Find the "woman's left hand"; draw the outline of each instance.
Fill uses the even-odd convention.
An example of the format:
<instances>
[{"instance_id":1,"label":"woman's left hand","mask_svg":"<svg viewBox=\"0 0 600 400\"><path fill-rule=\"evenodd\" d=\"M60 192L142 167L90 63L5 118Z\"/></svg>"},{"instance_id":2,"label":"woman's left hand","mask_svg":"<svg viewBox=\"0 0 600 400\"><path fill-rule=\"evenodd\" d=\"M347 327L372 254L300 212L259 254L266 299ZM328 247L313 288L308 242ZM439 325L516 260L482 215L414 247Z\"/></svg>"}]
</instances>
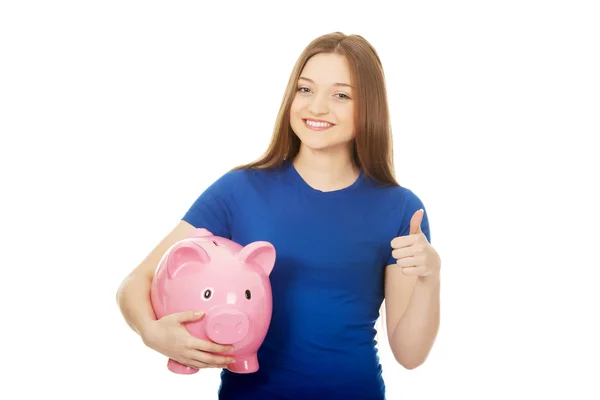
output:
<instances>
[{"instance_id":1,"label":"woman's left hand","mask_svg":"<svg viewBox=\"0 0 600 400\"><path fill-rule=\"evenodd\" d=\"M419 276L417 277L440 276L441 261L437 252L428 241L421 229L421 224L425 210L419 209L412 217L410 223L410 231L409 235L396 237L390 242L393 249L392 255L397 261L397 265L402 268L403 274L407 276Z\"/></svg>"}]
</instances>

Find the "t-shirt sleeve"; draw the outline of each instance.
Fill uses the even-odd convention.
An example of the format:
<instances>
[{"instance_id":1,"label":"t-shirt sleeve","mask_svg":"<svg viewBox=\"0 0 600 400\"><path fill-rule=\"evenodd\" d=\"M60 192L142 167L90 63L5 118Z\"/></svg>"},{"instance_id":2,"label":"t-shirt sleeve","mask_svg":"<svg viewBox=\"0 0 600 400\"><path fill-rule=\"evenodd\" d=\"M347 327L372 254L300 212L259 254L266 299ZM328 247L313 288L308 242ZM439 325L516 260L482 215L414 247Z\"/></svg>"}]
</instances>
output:
<instances>
[{"instance_id":1,"label":"t-shirt sleeve","mask_svg":"<svg viewBox=\"0 0 600 400\"><path fill-rule=\"evenodd\" d=\"M202 192L185 213L181 219L198 228L205 228L215 235L231 239L231 228L233 195L234 189L233 174L230 172L222 176Z\"/></svg>"},{"instance_id":2,"label":"t-shirt sleeve","mask_svg":"<svg viewBox=\"0 0 600 400\"><path fill-rule=\"evenodd\" d=\"M407 189L402 200L401 212L403 216L397 236L404 236L409 234L410 230L410 221L415 212L422 208L424 212L423 218L421 224L421 230L427 239L431 244L431 238L429 220L427 211L421 199L413 192ZM391 251L386 265L396 264L396 259L392 256Z\"/></svg>"}]
</instances>

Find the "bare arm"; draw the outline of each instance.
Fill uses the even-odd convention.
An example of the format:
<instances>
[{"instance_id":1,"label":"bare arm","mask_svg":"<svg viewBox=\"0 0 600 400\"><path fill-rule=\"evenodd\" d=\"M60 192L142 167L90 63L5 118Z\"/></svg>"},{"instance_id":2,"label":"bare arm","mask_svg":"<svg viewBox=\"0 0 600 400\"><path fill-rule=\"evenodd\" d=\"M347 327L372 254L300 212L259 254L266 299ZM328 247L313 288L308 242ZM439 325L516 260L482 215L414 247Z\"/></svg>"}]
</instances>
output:
<instances>
[{"instance_id":1,"label":"bare arm","mask_svg":"<svg viewBox=\"0 0 600 400\"><path fill-rule=\"evenodd\" d=\"M387 326L387 331L390 347L396 360L404 367L408 369L414 369L424 363L432 348L439 329L440 315L440 275L434 275L423 277L405 276L401 268L396 265L390 265L386 268L385 291L385 299Z\"/></svg>"},{"instance_id":2,"label":"bare arm","mask_svg":"<svg viewBox=\"0 0 600 400\"><path fill-rule=\"evenodd\" d=\"M125 320L129 326L143 338L146 330L150 323L157 319L152 308L150 300L150 289L155 270L163 254L175 243L183 239L196 228L184 221L180 221L171 232L158 243L155 247L138 266L131 271L125 278L118 289L116 297L118 305Z\"/></svg>"}]
</instances>

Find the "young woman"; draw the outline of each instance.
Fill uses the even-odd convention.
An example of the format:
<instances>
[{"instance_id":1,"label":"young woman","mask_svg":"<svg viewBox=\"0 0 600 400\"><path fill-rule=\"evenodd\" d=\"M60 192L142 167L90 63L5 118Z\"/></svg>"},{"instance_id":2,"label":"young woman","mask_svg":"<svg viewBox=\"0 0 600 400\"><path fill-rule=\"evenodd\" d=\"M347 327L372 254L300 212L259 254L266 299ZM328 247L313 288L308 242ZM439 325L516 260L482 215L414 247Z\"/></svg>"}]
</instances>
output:
<instances>
[{"instance_id":1,"label":"young woman","mask_svg":"<svg viewBox=\"0 0 600 400\"><path fill-rule=\"evenodd\" d=\"M118 301L124 318L150 348L184 364L198 368L223 368L219 399L385 399L385 390L375 339L375 324L385 297L388 340L396 360L405 368L412 369L423 363L432 348L439 326L440 258L431 245L428 219L422 202L412 191L399 185L394 178L387 98L382 66L374 48L360 36L335 33L316 38L302 53L291 75L278 116L271 144L261 160L228 171L202 193L175 227L124 281L118 292ZM270 328L258 355L261 369L254 374L235 374L225 368L234 358L214 355L230 347L193 338L181 323L203 317L200 310L193 310L156 320L149 301L149 289L155 267L167 248L199 226L217 235L229 238L243 245L256 240L270 241L277 250L277 261L270 277L273 291L273 313Z\"/></svg>"}]
</instances>

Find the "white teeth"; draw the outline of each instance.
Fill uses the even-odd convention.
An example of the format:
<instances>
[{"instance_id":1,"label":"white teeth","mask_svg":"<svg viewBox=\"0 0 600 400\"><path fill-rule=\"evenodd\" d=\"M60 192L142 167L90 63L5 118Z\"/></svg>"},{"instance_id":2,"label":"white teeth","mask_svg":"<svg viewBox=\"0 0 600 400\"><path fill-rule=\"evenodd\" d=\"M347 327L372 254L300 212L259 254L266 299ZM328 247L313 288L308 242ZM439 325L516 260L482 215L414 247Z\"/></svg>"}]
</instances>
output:
<instances>
[{"instance_id":1,"label":"white teeth","mask_svg":"<svg viewBox=\"0 0 600 400\"><path fill-rule=\"evenodd\" d=\"M332 125L332 124L327 123L323 122L316 122L308 120L306 120L307 125L314 127L328 127Z\"/></svg>"}]
</instances>

